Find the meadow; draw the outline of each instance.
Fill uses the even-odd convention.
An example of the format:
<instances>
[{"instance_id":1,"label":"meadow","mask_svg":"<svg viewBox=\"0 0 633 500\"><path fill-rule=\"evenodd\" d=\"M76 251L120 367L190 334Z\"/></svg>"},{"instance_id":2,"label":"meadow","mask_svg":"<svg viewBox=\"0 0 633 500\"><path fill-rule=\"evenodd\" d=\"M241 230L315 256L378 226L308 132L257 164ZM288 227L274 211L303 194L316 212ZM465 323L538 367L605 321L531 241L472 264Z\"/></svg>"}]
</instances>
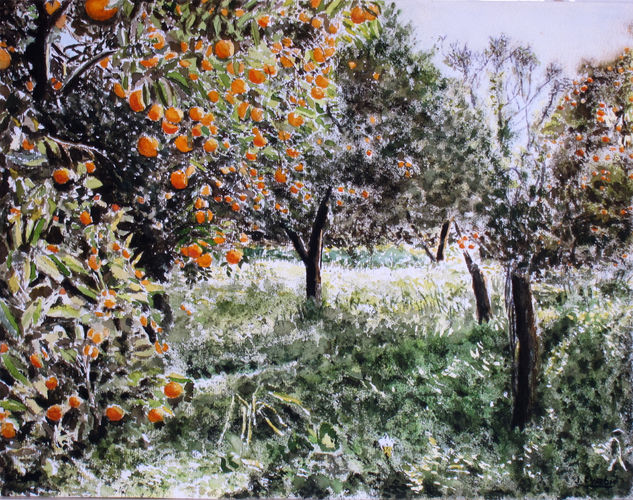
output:
<instances>
[{"instance_id":1,"label":"meadow","mask_svg":"<svg viewBox=\"0 0 633 500\"><path fill-rule=\"evenodd\" d=\"M494 263L481 264L489 283L494 318L487 324L477 325L469 274L459 254L450 250L446 262L430 263L421 251L390 247L372 253L329 250L324 253L323 306L319 309L304 301L304 266L288 251L251 250L249 261L229 275L219 270L209 280L190 282L177 270L166 285L173 313L166 372L180 379L188 395L177 402L178 418L168 418L151 429L128 420L78 460L48 461L46 468L57 495L249 497L253 496L380 497L434 496L503 497L623 496L630 492L633 445L630 440L632 391L631 356L633 313L630 270L553 271L533 282L540 338L539 383L533 420L523 429L511 428L511 359L503 298L504 272Z\"/></svg>"}]
</instances>

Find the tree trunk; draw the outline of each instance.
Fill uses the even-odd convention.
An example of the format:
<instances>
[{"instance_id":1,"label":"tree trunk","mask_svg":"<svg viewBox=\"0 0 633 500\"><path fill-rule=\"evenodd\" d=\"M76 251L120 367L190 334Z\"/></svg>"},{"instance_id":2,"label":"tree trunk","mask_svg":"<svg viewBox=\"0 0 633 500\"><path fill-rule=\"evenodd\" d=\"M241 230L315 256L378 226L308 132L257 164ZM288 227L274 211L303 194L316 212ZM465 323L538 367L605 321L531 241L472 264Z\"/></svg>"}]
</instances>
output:
<instances>
[{"instance_id":1,"label":"tree trunk","mask_svg":"<svg viewBox=\"0 0 633 500\"><path fill-rule=\"evenodd\" d=\"M448 220L443 223L440 234L438 247L435 260L438 262L444 260L444 253L449 234L451 222L452 221Z\"/></svg>"},{"instance_id":2,"label":"tree trunk","mask_svg":"<svg viewBox=\"0 0 633 500\"><path fill-rule=\"evenodd\" d=\"M306 298L320 304L322 299L321 272L321 267L323 243L323 237L327 221L329 206L329 199L333 188L329 187L321 201L317 210L312 226L307 249L301 237L292 229L282 224L282 226L292 242L295 249L299 255L306 269Z\"/></svg>"},{"instance_id":3,"label":"tree trunk","mask_svg":"<svg viewBox=\"0 0 633 500\"><path fill-rule=\"evenodd\" d=\"M314 300L317 304L320 303L322 298L321 293L321 279L320 258L315 262L311 262L305 265L306 273L306 298Z\"/></svg>"},{"instance_id":4,"label":"tree trunk","mask_svg":"<svg viewBox=\"0 0 633 500\"><path fill-rule=\"evenodd\" d=\"M510 336L513 359L513 394L514 404L511 426L523 428L529 419L533 407L535 390L537 381L538 341L530 281L528 277L513 270L509 276L510 282L511 302L509 310L510 328Z\"/></svg>"},{"instance_id":5,"label":"tree trunk","mask_svg":"<svg viewBox=\"0 0 633 500\"><path fill-rule=\"evenodd\" d=\"M492 315L492 311L485 277L477 264L474 263L468 252L462 252L467 265L468 270L471 276L472 282L472 286L476 301L477 312L477 316L479 324L490 321Z\"/></svg>"}]
</instances>

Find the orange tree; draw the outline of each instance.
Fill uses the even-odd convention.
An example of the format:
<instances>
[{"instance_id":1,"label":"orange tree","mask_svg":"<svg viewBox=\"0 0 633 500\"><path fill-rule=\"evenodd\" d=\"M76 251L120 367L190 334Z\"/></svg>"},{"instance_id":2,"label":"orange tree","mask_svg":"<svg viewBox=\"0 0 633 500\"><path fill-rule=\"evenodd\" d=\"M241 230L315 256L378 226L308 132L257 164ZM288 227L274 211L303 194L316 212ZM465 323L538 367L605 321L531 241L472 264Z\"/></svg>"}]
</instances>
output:
<instances>
[{"instance_id":1,"label":"orange tree","mask_svg":"<svg viewBox=\"0 0 633 500\"><path fill-rule=\"evenodd\" d=\"M336 113L336 56L339 45L361 40L377 27L379 9L375 4L357 5L337 1L326 3L315 1L304 4L262 4L215 10L205 7L175 9L178 19L196 33L158 28L151 16L145 17L146 33L141 39L141 55L111 61L134 73L131 80L115 76L112 89L123 105L155 122L136 138L135 151L140 161L154 165L153 183L139 182L136 194L161 225L159 232L168 250L180 247L181 263L198 272L218 261L228 265L240 263L243 255L240 248L254 237L293 241L307 268L308 297L319 298L322 237L337 170L332 168L332 151L338 147L331 136L332 113ZM309 243L305 246L299 234L308 227Z\"/></svg>"},{"instance_id":2,"label":"orange tree","mask_svg":"<svg viewBox=\"0 0 633 500\"><path fill-rule=\"evenodd\" d=\"M492 136L480 112L470 108L463 87L454 80L441 76L430 60L432 55L415 51L410 28L400 24L394 11L384 12L381 33L364 44L348 48L338 72L342 91L343 111L339 124L343 143L353 145L352 150L341 155L340 162L349 165L359 179L365 176L370 194L359 209L350 205L340 223L342 227L337 236L340 245L348 245L357 240L369 246L378 241L406 241L423 247L432 261L442 260L452 218L475 237L469 240L465 233L459 243L473 278L479 321L487 320L491 315L489 299L482 273L470 257L469 250L476 247L477 231L473 229L477 207L489 183L490 163L495 161ZM439 241L432 235L442 225ZM438 241L436 251L432 252L430 246L433 241Z\"/></svg>"},{"instance_id":3,"label":"orange tree","mask_svg":"<svg viewBox=\"0 0 633 500\"><path fill-rule=\"evenodd\" d=\"M632 133L629 123L633 107L633 59L628 49L615 60L593 66L587 65L581 69L583 76L571 84L548 124L542 129L541 134L544 163L539 186L548 195L543 199L560 217L553 219L549 238L542 238L543 258L575 266L588 263L618 266L629 262L626 246L630 241L633 228L631 216L633 197L633 166Z\"/></svg>"},{"instance_id":4,"label":"orange tree","mask_svg":"<svg viewBox=\"0 0 633 500\"><path fill-rule=\"evenodd\" d=\"M200 271L220 256L230 264L239 263L243 253L236 246L246 242L244 220L233 217L248 207L254 212L273 204L270 191L258 183L283 184L281 176L305 149L308 154L317 130L324 125L325 99L334 96L335 86L323 83L339 43L354 40L354 26L373 21L377 7L330 2L211 5L207 2L47 1L28 2L7 1L2 6L5 22L0 36L2 180L2 294L0 298L0 380L3 489L26 487L25 476L40 482L46 456L81 450L86 439L97 440L109 426L141 418L158 423L171 411L166 403L181 399L183 378L161 376L160 357L168 347L161 342L161 321L170 319L158 286L149 278L163 275L178 249Z\"/></svg>"},{"instance_id":5,"label":"orange tree","mask_svg":"<svg viewBox=\"0 0 633 500\"><path fill-rule=\"evenodd\" d=\"M583 68L585 76L569 85L561 80L557 68L547 67L538 84L534 78L539 68L538 61L529 47L512 45L506 37L491 39L489 49L479 54L453 46L449 56L450 64L461 72L464 80L473 90L473 104L479 105L478 81L485 70L490 101L495 105L488 110L496 131L496 143L500 161L490 164L492 183L479 210L482 223L482 243L488 254L503 261L507 271L506 301L510 330L510 345L513 361L513 425L522 426L528 421L535 402L540 344L532 298L531 279L551 267L590 264L594 265L611 258L616 266L628 257L623 247L630 243L631 233L630 209L632 192L627 115L630 104L630 57L627 52L616 62L602 66Z\"/></svg>"}]
</instances>

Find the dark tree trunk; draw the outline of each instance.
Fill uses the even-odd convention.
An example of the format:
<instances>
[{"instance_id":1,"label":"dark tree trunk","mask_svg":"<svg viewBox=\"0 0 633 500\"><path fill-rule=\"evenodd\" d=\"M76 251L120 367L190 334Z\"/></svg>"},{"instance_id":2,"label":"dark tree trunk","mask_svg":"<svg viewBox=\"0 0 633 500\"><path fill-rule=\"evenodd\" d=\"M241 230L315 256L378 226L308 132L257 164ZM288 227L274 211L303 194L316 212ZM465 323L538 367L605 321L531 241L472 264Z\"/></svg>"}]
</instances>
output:
<instances>
[{"instance_id":1,"label":"dark tree trunk","mask_svg":"<svg viewBox=\"0 0 633 500\"><path fill-rule=\"evenodd\" d=\"M537 381L538 341L532 295L530 282L528 277L516 271L511 271L509 289L511 302L509 310L510 330L510 337L513 359L513 397L514 401L511 425L522 429L529 419L533 407L535 390Z\"/></svg>"},{"instance_id":2,"label":"dark tree trunk","mask_svg":"<svg viewBox=\"0 0 633 500\"><path fill-rule=\"evenodd\" d=\"M452 221L448 220L443 223L440 234L438 247L435 260L438 262L444 260L444 254L449 233L451 222Z\"/></svg>"},{"instance_id":3,"label":"dark tree trunk","mask_svg":"<svg viewBox=\"0 0 633 500\"><path fill-rule=\"evenodd\" d=\"M472 286L476 301L478 323L487 322L492 318L492 311L485 277L477 264L474 263L468 252L463 252L464 258L466 262L468 270L471 276L472 282Z\"/></svg>"},{"instance_id":4,"label":"dark tree trunk","mask_svg":"<svg viewBox=\"0 0 633 500\"><path fill-rule=\"evenodd\" d=\"M318 207L312 226L307 248L307 250L300 236L292 229L282 224L283 228L292 242L295 249L299 255L306 269L306 298L320 304L322 299L321 274L321 266L323 243L323 237L327 221L329 206L329 199L331 195L332 188L330 186L327 190Z\"/></svg>"}]
</instances>

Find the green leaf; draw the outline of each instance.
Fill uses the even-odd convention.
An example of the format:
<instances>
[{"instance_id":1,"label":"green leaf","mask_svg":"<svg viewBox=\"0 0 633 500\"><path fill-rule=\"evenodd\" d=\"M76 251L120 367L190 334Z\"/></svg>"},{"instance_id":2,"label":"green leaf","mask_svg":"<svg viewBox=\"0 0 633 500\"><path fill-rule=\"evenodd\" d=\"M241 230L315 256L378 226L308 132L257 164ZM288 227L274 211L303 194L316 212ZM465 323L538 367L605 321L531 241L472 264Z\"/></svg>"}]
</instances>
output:
<instances>
[{"instance_id":1,"label":"green leaf","mask_svg":"<svg viewBox=\"0 0 633 500\"><path fill-rule=\"evenodd\" d=\"M326 10L326 13L328 17L332 17L332 16L337 8L342 5L342 0L333 0L328 6Z\"/></svg>"},{"instance_id":2,"label":"green leaf","mask_svg":"<svg viewBox=\"0 0 633 500\"><path fill-rule=\"evenodd\" d=\"M69 349L65 350L61 350L61 354L64 359L68 362L73 363L75 362L78 354L76 350L72 349Z\"/></svg>"},{"instance_id":3,"label":"green leaf","mask_svg":"<svg viewBox=\"0 0 633 500\"><path fill-rule=\"evenodd\" d=\"M133 276L126 271L121 267L117 265L113 265L110 267L110 271L115 278L119 280L125 281L129 280L133 278Z\"/></svg>"},{"instance_id":4,"label":"green leaf","mask_svg":"<svg viewBox=\"0 0 633 500\"><path fill-rule=\"evenodd\" d=\"M70 270L55 256L51 254L50 258L54 263L62 274L68 278L71 274Z\"/></svg>"},{"instance_id":5,"label":"green leaf","mask_svg":"<svg viewBox=\"0 0 633 500\"><path fill-rule=\"evenodd\" d=\"M168 375L168 378L172 381L183 384L190 382L193 382L193 380L182 375L172 373Z\"/></svg>"},{"instance_id":6,"label":"green leaf","mask_svg":"<svg viewBox=\"0 0 633 500\"><path fill-rule=\"evenodd\" d=\"M0 407L5 408L3 409L15 412L19 412L26 411L27 409L28 408L21 403L17 401L10 399L6 400L0 401Z\"/></svg>"},{"instance_id":7,"label":"green leaf","mask_svg":"<svg viewBox=\"0 0 633 500\"><path fill-rule=\"evenodd\" d=\"M189 87L188 80L178 72L171 72L166 75L168 79L169 79L177 83L182 87L184 91L188 92L189 91Z\"/></svg>"},{"instance_id":8,"label":"green leaf","mask_svg":"<svg viewBox=\"0 0 633 500\"><path fill-rule=\"evenodd\" d=\"M260 39L259 32L259 28L255 20L251 20L251 32L253 40L254 45L259 45Z\"/></svg>"},{"instance_id":9,"label":"green leaf","mask_svg":"<svg viewBox=\"0 0 633 500\"><path fill-rule=\"evenodd\" d=\"M39 320L41 314L42 306L42 301L40 297L36 301L31 303L27 308L22 317L21 322L23 331L25 332L29 329L32 324L36 324Z\"/></svg>"},{"instance_id":10,"label":"green leaf","mask_svg":"<svg viewBox=\"0 0 633 500\"><path fill-rule=\"evenodd\" d=\"M46 219L40 219L35 227L35 228L31 236L31 244L34 245L39 239L42 231L46 223Z\"/></svg>"},{"instance_id":11,"label":"green leaf","mask_svg":"<svg viewBox=\"0 0 633 500\"><path fill-rule=\"evenodd\" d=\"M164 106L171 106L172 100L172 95L171 90L165 82L164 83L162 79L155 83L155 87L158 95L161 101Z\"/></svg>"},{"instance_id":12,"label":"green leaf","mask_svg":"<svg viewBox=\"0 0 633 500\"><path fill-rule=\"evenodd\" d=\"M93 299L96 299L97 295L97 291L85 286L81 285L77 285L77 289L83 294Z\"/></svg>"},{"instance_id":13,"label":"green leaf","mask_svg":"<svg viewBox=\"0 0 633 500\"><path fill-rule=\"evenodd\" d=\"M62 256L62 261L73 271L80 274L88 274L86 268L78 259L71 255L66 255Z\"/></svg>"},{"instance_id":14,"label":"green leaf","mask_svg":"<svg viewBox=\"0 0 633 500\"><path fill-rule=\"evenodd\" d=\"M93 190L98 189L98 188L103 186L102 182L96 178L91 176L90 176L85 179L84 186L89 189Z\"/></svg>"},{"instance_id":15,"label":"green leaf","mask_svg":"<svg viewBox=\"0 0 633 500\"><path fill-rule=\"evenodd\" d=\"M16 361L14 357L7 354L5 354L2 358L4 366L10 374L16 381L20 382L25 385L30 385L28 380L19 370L16 365Z\"/></svg>"},{"instance_id":16,"label":"green leaf","mask_svg":"<svg viewBox=\"0 0 633 500\"><path fill-rule=\"evenodd\" d=\"M69 305L63 305L61 306L57 306L49 309L47 316L50 317L71 319L75 319L80 317L80 310L73 307Z\"/></svg>"},{"instance_id":17,"label":"green leaf","mask_svg":"<svg viewBox=\"0 0 633 500\"><path fill-rule=\"evenodd\" d=\"M213 21L213 25L216 37L219 37L221 32L220 20L219 16L215 16L214 20Z\"/></svg>"},{"instance_id":18,"label":"green leaf","mask_svg":"<svg viewBox=\"0 0 633 500\"><path fill-rule=\"evenodd\" d=\"M0 323L11 333L15 336L19 336L19 328L17 323L8 306L3 302L5 301L0 301Z\"/></svg>"},{"instance_id":19,"label":"green leaf","mask_svg":"<svg viewBox=\"0 0 633 500\"><path fill-rule=\"evenodd\" d=\"M55 264L48 256L42 255L38 255L35 260L36 268L41 272L49 276L53 279L57 281L62 281L63 277L62 273L60 273Z\"/></svg>"}]
</instances>

